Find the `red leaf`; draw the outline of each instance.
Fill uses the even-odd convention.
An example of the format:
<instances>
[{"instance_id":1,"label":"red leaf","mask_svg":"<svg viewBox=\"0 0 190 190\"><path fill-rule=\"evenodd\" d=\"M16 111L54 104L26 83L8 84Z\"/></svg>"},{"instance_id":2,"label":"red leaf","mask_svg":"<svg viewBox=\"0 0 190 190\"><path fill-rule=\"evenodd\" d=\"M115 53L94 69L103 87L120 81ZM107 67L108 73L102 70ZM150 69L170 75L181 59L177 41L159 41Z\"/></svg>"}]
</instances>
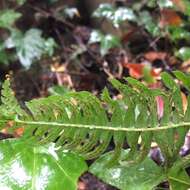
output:
<instances>
[{"instance_id":1,"label":"red leaf","mask_svg":"<svg viewBox=\"0 0 190 190\"><path fill-rule=\"evenodd\" d=\"M160 27L164 27L169 25L172 26L170 25L175 26L180 26L182 24L182 20L180 16L176 13L177 12L171 9L164 9L162 10L161 11L161 15L160 24L159 22Z\"/></svg>"},{"instance_id":2,"label":"red leaf","mask_svg":"<svg viewBox=\"0 0 190 190\"><path fill-rule=\"evenodd\" d=\"M166 58L167 54L164 52L159 52L151 51L146 53L145 52L144 56L148 61L152 62L156 60L164 60Z\"/></svg>"},{"instance_id":3,"label":"red leaf","mask_svg":"<svg viewBox=\"0 0 190 190\"><path fill-rule=\"evenodd\" d=\"M130 76L135 78L138 79L142 78L144 74L144 69L146 65L147 64L140 63L142 64L128 63L124 63L123 65L124 67L129 69L129 72ZM150 72L151 72L151 76L156 77L158 77L160 74L160 72L159 72L155 69L152 68Z\"/></svg>"},{"instance_id":4,"label":"red leaf","mask_svg":"<svg viewBox=\"0 0 190 190\"><path fill-rule=\"evenodd\" d=\"M144 64L136 64L130 63L126 63L122 65L130 70L129 71L130 76L131 76L137 79L141 78L143 75Z\"/></svg>"}]
</instances>

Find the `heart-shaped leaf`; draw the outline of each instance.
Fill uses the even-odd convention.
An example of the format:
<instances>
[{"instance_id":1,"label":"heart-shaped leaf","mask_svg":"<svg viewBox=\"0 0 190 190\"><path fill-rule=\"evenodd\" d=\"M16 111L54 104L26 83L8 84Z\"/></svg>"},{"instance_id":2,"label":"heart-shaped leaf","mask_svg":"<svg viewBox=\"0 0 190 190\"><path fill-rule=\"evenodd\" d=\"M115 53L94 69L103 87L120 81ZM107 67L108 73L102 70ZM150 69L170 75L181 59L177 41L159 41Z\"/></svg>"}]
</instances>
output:
<instances>
[{"instance_id":1,"label":"heart-shaped leaf","mask_svg":"<svg viewBox=\"0 0 190 190\"><path fill-rule=\"evenodd\" d=\"M95 162L90 168L90 172L91 172L98 177L104 181L122 190L151 190L165 179L165 176L163 170L154 163L150 158L146 158L142 163L127 166L123 166L119 164L109 167L107 165L112 157L113 151L112 153L108 153L104 155ZM123 151L122 153L122 157L126 157L127 153L127 151Z\"/></svg>"},{"instance_id":2,"label":"heart-shaped leaf","mask_svg":"<svg viewBox=\"0 0 190 190\"><path fill-rule=\"evenodd\" d=\"M87 170L87 166L83 159L72 153L66 152L55 152L53 144L46 146L32 146L26 143L19 140L6 140L0 142L0 189L5 190L55 190L76 190L78 177L86 170Z\"/></svg>"}]
</instances>

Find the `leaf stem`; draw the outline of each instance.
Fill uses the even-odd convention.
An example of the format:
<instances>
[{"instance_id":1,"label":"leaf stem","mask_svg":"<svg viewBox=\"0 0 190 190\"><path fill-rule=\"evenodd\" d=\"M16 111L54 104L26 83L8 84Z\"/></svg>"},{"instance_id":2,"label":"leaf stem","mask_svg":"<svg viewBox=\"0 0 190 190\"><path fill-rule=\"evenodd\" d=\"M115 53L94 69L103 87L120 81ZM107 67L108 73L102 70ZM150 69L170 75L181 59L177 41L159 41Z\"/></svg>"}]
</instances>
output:
<instances>
[{"instance_id":1,"label":"leaf stem","mask_svg":"<svg viewBox=\"0 0 190 190\"><path fill-rule=\"evenodd\" d=\"M38 121L24 121L17 118L15 118L14 122L19 124L34 125L41 125L66 127L80 128L84 128L92 130L100 130L111 131L115 131L120 132L118 131L129 132L137 132L154 131L158 131L172 129L183 127L189 127L190 129L190 122L184 122L176 124L172 124L172 122L170 125L153 127L147 128L130 128L117 126L113 127L108 126L90 125L81 124L65 123L50 122ZM0 120L0 123L4 123L7 121L3 120Z\"/></svg>"}]
</instances>

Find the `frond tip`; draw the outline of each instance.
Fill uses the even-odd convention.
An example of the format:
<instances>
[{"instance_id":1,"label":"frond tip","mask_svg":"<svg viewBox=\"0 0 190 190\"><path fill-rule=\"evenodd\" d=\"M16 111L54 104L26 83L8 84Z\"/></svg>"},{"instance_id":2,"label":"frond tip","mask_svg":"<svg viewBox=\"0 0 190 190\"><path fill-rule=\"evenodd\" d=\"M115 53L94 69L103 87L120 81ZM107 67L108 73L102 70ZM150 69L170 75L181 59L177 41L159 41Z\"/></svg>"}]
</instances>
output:
<instances>
[{"instance_id":1,"label":"frond tip","mask_svg":"<svg viewBox=\"0 0 190 190\"><path fill-rule=\"evenodd\" d=\"M173 163L178 157L179 151L184 142L185 136L190 126L190 99L188 95L188 104L186 110L184 111L181 95L180 86L175 81L172 76L167 73L162 73L162 79L165 89L150 89L140 82L132 78L126 78L127 84L124 84L114 79L110 83L121 93L123 98L120 100L113 100L110 96L108 90L103 90L102 99L99 99L88 92L69 92L62 96L53 96L33 100L25 103L31 114L27 113L21 109L10 89L10 84L8 80L5 81L2 92L2 102L1 109L6 111L6 118L14 118L16 128L21 126L25 128L25 132L23 138L31 139L31 142L40 143L44 143L55 142L57 146L75 151L81 154L87 159L92 159L103 153L107 148L112 138L115 145L115 152L114 161L118 158L124 143L127 141L130 148L130 152L125 160L138 162L143 160L149 152L152 141L156 141L160 148L167 163ZM177 71L173 73L175 77L181 81L186 89L190 91L190 76ZM158 113L158 99L162 100L162 114ZM140 149L138 145L140 137L141 139ZM176 135L178 138L176 141Z\"/></svg>"}]
</instances>

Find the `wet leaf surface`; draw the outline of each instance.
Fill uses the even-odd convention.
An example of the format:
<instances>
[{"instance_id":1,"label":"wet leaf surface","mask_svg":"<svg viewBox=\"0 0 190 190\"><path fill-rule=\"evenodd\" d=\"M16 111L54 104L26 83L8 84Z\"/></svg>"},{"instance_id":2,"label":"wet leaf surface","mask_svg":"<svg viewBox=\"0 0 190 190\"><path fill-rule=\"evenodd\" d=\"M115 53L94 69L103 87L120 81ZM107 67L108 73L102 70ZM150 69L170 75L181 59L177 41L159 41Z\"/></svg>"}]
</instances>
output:
<instances>
[{"instance_id":1,"label":"wet leaf surface","mask_svg":"<svg viewBox=\"0 0 190 190\"><path fill-rule=\"evenodd\" d=\"M62 152L56 153L52 144L45 147L39 146L34 147L24 142L16 140L5 140L0 142L0 189L5 190L43 190L69 190L76 190L77 186L77 182L79 177L83 172L87 170L87 167L83 159L71 153L66 153Z\"/></svg>"},{"instance_id":2,"label":"wet leaf surface","mask_svg":"<svg viewBox=\"0 0 190 190\"><path fill-rule=\"evenodd\" d=\"M113 155L112 156L113 152L111 153L106 154L97 160L90 168L90 172L91 172L95 175L100 178L107 183L112 185L122 190L150 190L161 182L164 178L165 177L163 172L161 168L156 165L150 158L145 159L142 163L139 164L122 166L118 164L109 168L105 166ZM123 157L127 156L127 151L123 151Z\"/></svg>"}]
</instances>

